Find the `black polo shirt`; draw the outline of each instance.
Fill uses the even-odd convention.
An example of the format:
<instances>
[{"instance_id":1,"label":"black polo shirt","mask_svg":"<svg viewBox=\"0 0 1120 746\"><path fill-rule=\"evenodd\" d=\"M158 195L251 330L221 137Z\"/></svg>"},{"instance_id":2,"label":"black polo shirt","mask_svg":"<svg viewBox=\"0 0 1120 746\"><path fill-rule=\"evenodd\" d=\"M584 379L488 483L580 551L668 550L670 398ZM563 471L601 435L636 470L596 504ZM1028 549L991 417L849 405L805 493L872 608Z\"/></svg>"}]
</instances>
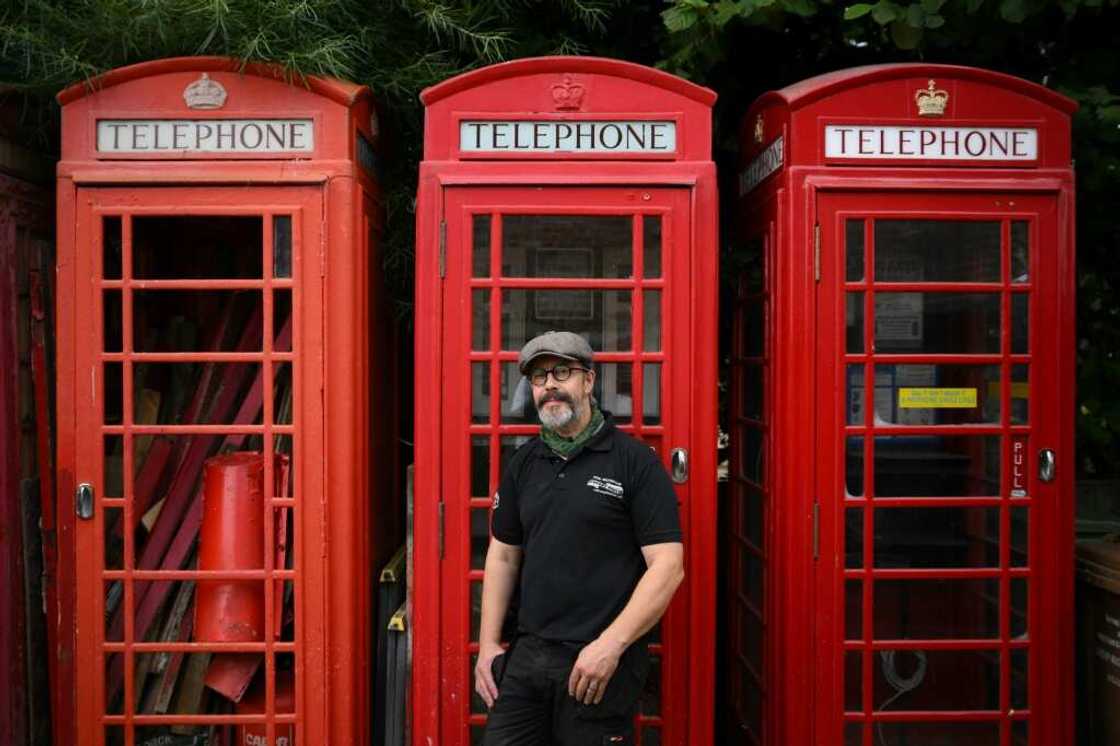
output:
<instances>
[{"instance_id":1,"label":"black polo shirt","mask_svg":"<svg viewBox=\"0 0 1120 746\"><path fill-rule=\"evenodd\" d=\"M521 632L556 641L588 642L594 639L621 613L646 567L641 546L682 541L677 500L670 478L652 449L616 428L607 412L602 430L566 461L552 451L538 436L521 447L509 461L493 503L491 532L497 540L523 548L518 627Z\"/></svg>"}]
</instances>

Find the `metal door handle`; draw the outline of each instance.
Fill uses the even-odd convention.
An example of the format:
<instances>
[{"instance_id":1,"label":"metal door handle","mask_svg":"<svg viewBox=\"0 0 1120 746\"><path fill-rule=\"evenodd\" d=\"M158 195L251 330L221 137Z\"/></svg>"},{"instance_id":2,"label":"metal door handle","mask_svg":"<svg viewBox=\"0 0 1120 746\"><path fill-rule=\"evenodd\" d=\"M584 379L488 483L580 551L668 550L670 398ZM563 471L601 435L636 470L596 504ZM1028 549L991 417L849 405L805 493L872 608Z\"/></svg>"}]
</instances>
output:
<instances>
[{"instance_id":1,"label":"metal door handle","mask_svg":"<svg viewBox=\"0 0 1120 746\"><path fill-rule=\"evenodd\" d=\"M671 476L673 481L678 484L686 482L688 478L688 454L686 449L682 448L674 448L671 452Z\"/></svg>"},{"instance_id":2,"label":"metal door handle","mask_svg":"<svg viewBox=\"0 0 1120 746\"><path fill-rule=\"evenodd\" d=\"M88 483L81 483L76 487L75 500L75 507L77 516L82 519L87 520L93 518L93 503L94 493L92 485Z\"/></svg>"},{"instance_id":3,"label":"metal door handle","mask_svg":"<svg viewBox=\"0 0 1120 746\"><path fill-rule=\"evenodd\" d=\"M1051 482L1055 479L1056 465L1056 458L1053 449L1042 449L1039 453L1039 475L1040 481L1047 483Z\"/></svg>"}]
</instances>

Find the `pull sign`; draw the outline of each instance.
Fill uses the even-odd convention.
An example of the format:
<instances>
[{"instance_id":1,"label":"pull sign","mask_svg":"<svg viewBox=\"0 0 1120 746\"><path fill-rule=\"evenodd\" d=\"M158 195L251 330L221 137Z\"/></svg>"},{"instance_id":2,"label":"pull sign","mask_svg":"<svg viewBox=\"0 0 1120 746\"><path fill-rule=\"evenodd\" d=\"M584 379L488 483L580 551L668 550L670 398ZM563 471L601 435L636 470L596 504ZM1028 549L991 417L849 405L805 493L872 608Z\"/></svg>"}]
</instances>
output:
<instances>
[{"instance_id":1,"label":"pull sign","mask_svg":"<svg viewBox=\"0 0 1120 746\"><path fill-rule=\"evenodd\" d=\"M82 483L77 486L75 497L75 507L77 516L81 519L88 520L92 518L94 513L93 509L94 493L92 485L88 483Z\"/></svg>"},{"instance_id":2,"label":"pull sign","mask_svg":"<svg viewBox=\"0 0 1120 746\"><path fill-rule=\"evenodd\" d=\"M688 465L688 454L686 449L682 448L674 448L671 452L671 475L674 482L679 484L687 481L689 468Z\"/></svg>"},{"instance_id":3,"label":"pull sign","mask_svg":"<svg viewBox=\"0 0 1120 746\"><path fill-rule=\"evenodd\" d=\"M1044 483L1049 483L1054 480L1056 472L1056 458L1053 449L1042 449L1039 453L1039 479Z\"/></svg>"},{"instance_id":4,"label":"pull sign","mask_svg":"<svg viewBox=\"0 0 1120 746\"><path fill-rule=\"evenodd\" d=\"M1027 473L1026 468L1028 441L1026 437L1020 435L1012 440L1012 454L1011 492L1011 497L1026 497L1028 493L1027 486Z\"/></svg>"}]
</instances>

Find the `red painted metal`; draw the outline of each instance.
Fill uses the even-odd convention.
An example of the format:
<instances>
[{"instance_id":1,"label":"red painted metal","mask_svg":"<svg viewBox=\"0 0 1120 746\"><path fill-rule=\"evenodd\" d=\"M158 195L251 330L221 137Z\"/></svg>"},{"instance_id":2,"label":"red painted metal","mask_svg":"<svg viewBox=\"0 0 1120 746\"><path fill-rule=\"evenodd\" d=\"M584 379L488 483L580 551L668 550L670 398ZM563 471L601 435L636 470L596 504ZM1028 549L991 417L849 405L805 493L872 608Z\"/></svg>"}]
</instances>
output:
<instances>
[{"instance_id":1,"label":"red painted metal","mask_svg":"<svg viewBox=\"0 0 1120 746\"><path fill-rule=\"evenodd\" d=\"M1073 398L1073 192L1069 129L1074 103L1042 87L998 73L952 66L917 64L857 68L820 76L762 96L742 119L737 243L759 261L742 277L737 295L732 366L730 500L721 520L730 571L723 589L728 632L727 717L729 743L801 746L880 743L881 728L938 728L956 743L1037 746L1072 742L1072 680ZM875 381L877 366L984 365L998 371L1000 418L976 424L890 424L877 416L878 402L849 414L850 370ZM999 278L984 282L877 281L875 230L881 220L991 221L999 226ZM913 157L858 161L826 157L824 134L827 125L860 126L1033 128L1038 136L1037 158L1023 162L930 160ZM935 301L956 293L998 296L999 350L878 352L873 346L878 293L926 294ZM982 435L999 441L1001 470L993 485L965 496L876 497L876 454L891 436L919 443ZM892 566L877 559L884 511L903 517L907 511L966 508L996 517L995 554L954 566ZM974 635L953 631L951 610L967 615L968 609L943 596L914 596L912 616L939 621L923 634L901 633L899 583L913 591L921 583L993 583L996 626ZM950 687L920 686L897 706L884 706L883 654L893 650L926 654L932 672L940 656L974 654L948 675ZM1029 226L1029 282L1011 274L1011 223ZM1011 349L1012 297L1029 296L1029 351ZM948 97L941 117L919 117L915 96L933 81ZM993 659L993 698L973 710L959 705L986 679L973 663ZM1029 515L1029 561L1012 560L1012 517ZM1052 447L1065 467L1050 485L1037 480L1036 453ZM850 280L846 249L851 224L863 231L862 261ZM859 495L847 493L848 439L862 456ZM1029 392L1029 421L1011 421L1012 393ZM1027 474L1012 474L1012 448L1029 443ZM1015 629L1022 583L1026 583L1030 628ZM781 139L780 156L759 178L759 156ZM1012 366L1029 366L1029 380L1011 379ZM1012 481L1026 480L1026 497L1011 494ZM852 333L868 341L852 352L846 340ZM847 322L849 308L862 310L862 325ZM957 323L953 333L966 340L975 330ZM1021 660L1026 660L1027 690L1019 690Z\"/></svg>"},{"instance_id":2,"label":"red painted metal","mask_svg":"<svg viewBox=\"0 0 1120 746\"><path fill-rule=\"evenodd\" d=\"M262 483L264 459L259 453L237 452L208 459L204 466L203 514L198 544L198 570L221 570L261 569L264 565L264 492ZM199 581L196 592L195 615L195 637L198 641L215 642L257 641L263 638L264 603L262 586L252 581L235 580L231 581Z\"/></svg>"},{"instance_id":3,"label":"red painted metal","mask_svg":"<svg viewBox=\"0 0 1120 746\"><path fill-rule=\"evenodd\" d=\"M644 412L643 400L660 395L660 421L623 416L624 428L650 443L667 463L672 447L688 448L692 462L690 480L678 486L686 544L686 577L650 650L659 659L657 706L639 716L639 742L701 746L712 743L715 611L715 519L716 348L714 335L717 307L716 193L710 134L712 92L655 70L614 60L572 57L521 60L478 70L433 87L421 95L426 106L425 159L421 166L417 216L416 391L416 410L412 705L413 744L463 746L475 739L486 715L472 704L470 670L477 643L471 636L472 592L478 591L483 571L471 562L473 518L484 515L501 471L500 453L508 438L536 433L534 425L503 422L503 375L524 340L502 341L508 292L568 289L621 292L630 300L629 347L597 354L597 360L627 371L631 381L630 413ZM460 125L466 119L557 121L601 120L670 121L676 124L677 150L671 154L479 156L459 149ZM627 271L546 279L503 268L503 218L528 215L629 216L632 228ZM493 271L472 278L474 215L490 216L489 245L481 246ZM661 226L662 272L646 278L643 246L646 218ZM661 310L660 347L644 345L647 293L661 292ZM484 385L491 394L480 419L472 417L472 368L485 368ZM479 448L487 452L484 492L472 491L472 453ZM582 90L580 101L558 106L555 90ZM661 382L645 381L647 365L661 366ZM487 341L478 348L471 328L485 326ZM488 315L472 310L481 297L489 300Z\"/></svg>"},{"instance_id":4,"label":"red painted metal","mask_svg":"<svg viewBox=\"0 0 1120 746\"><path fill-rule=\"evenodd\" d=\"M245 725L237 727L236 746L274 746L295 746L295 728L290 725L276 729L274 742L270 739L264 728L257 725ZM276 686L276 707L278 712L292 712L294 705L294 690L292 677L282 672L277 675ZM237 710L238 714L259 714L265 711L264 688L259 686L248 692L245 698L238 705Z\"/></svg>"},{"instance_id":5,"label":"red painted metal","mask_svg":"<svg viewBox=\"0 0 1120 746\"><path fill-rule=\"evenodd\" d=\"M384 297L367 297L369 280L380 268L378 202L376 121L367 88L313 77L291 86L280 69L215 58L184 58L127 67L63 92L63 139L59 178L58 451L59 541L60 673L57 737L67 744L136 743L138 727L197 724L253 724L268 741L292 729L304 743L358 743L368 740L370 590L367 580L400 543L400 514L392 492L372 486L373 469L389 475L396 466L394 449L370 453L370 438L395 444L395 421L369 414L371 356L379 367L393 368L394 358L370 320L385 324ZM309 153L219 157L149 154L106 157L94 149L98 119L287 119L311 120L315 146ZM265 458L261 481L278 487L263 496L258 523L263 554L252 570L199 570L188 563L202 523L201 466L217 450L291 451L291 466ZM252 713L152 714L110 707L113 702L135 703L141 686L134 664L142 654L199 652L260 658L261 706ZM251 218L259 228L254 274L248 277L147 276L138 270L141 221L173 217L195 227L203 216ZM145 642L177 581L254 583L264 597L258 639L239 642ZM140 347L152 324L133 318L143 299L163 292L226 294L252 299L253 316L239 311L210 331L213 339L243 334L241 346ZM176 416L153 422L137 421L132 396L124 395L120 422L105 422L106 365L119 365L122 389L132 392L141 366L188 363L201 373ZM143 511L164 499L151 534L123 530L122 567L105 566L108 511L119 511L121 526L138 527ZM188 110L182 93L205 73L229 92L224 107ZM103 473L103 437L121 439L123 494L106 494ZM80 482L91 482L96 494L94 519L80 521L69 508ZM119 349L105 348L107 296L119 297ZM119 272L105 275L108 219L119 220ZM117 622L104 624L105 592L114 583L123 588ZM153 437L144 465L135 462L133 443ZM276 397L281 370L291 387L291 407ZM287 247L290 266L274 262L274 241ZM284 702L285 676L293 681L291 705ZM228 315L207 300L207 313L220 319ZM294 589L293 604L283 604L286 585Z\"/></svg>"}]
</instances>

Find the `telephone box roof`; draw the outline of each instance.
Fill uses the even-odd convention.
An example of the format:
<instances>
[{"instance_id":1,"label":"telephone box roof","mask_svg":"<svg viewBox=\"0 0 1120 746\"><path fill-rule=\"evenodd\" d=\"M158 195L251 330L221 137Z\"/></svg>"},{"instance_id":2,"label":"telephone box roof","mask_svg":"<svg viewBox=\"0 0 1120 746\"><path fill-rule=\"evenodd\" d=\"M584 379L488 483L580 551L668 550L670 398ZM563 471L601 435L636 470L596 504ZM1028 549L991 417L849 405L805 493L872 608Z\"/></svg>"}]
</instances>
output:
<instances>
[{"instance_id":1,"label":"telephone box roof","mask_svg":"<svg viewBox=\"0 0 1120 746\"><path fill-rule=\"evenodd\" d=\"M350 106L363 98L371 95L370 89L366 86L328 77L295 75L278 65L266 63L246 63L235 58L212 56L158 59L118 68L65 88L57 94L58 103L63 106L104 89L132 81L162 74L188 71L207 72L231 72L302 85L312 92L346 106Z\"/></svg>"},{"instance_id":2,"label":"telephone box roof","mask_svg":"<svg viewBox=\"0 0 1120 746\"><path fill-rule=\"evenodd\" d=\"M798 109L825 97L850 89L892 79L921 76L958 78L1011 90L1035 99L1065 113L1072 114L1078 107L1076 102L1045 87L1017 77L998 72L965 66L921 63L892 63L856 67L834 71L803 80L781 89L765 94L762 99L779 98L791 109Z\"/></svg>"},{"instance_id":3,"label":"telephone box roof","mask_svg":"<svg viewBox=\"0 0 1120 746\"><path fill-rule=\"evenodd\" d=\"M555 73L559 67L565 72L596 74L631 79L661 88L709 106L716 100L716 92L659 70L635 63L607 58L575 56L549 56L515 60L490 66L462 74L425 89L420 96L425 106L430 106L447 97L465 90L509 78L544 73Z\"/></svg>"}]
</instances>

